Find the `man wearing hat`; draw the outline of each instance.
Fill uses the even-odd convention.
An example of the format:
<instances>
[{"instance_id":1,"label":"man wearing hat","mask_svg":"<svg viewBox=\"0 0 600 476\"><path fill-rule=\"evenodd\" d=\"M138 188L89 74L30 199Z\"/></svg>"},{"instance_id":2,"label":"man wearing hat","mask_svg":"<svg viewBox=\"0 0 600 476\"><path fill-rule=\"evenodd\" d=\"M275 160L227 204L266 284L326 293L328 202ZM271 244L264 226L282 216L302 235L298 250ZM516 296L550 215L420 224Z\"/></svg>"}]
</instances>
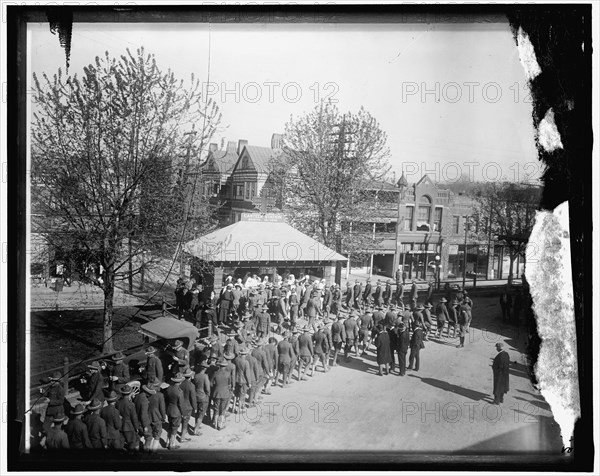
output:
<instances>
[{"instance_id":1,"label":"man wearing hat","mask_svg":"<svg viewBox=\"0 0 600 476\"><path fill-rule=\"evenodd\" d=\"M383 325L388 328L391 328L395 323L398 316L397 315L395 311L395 306L391 306L387 312L386 311L385 316L383 321Z\"/></svg>"},{"instance_id":2,"label":"man wearing hat","mask_svg":"<svg viewBox=\"0 0 600 476\"><path fill-rule=\"evenodd\" d=\"M193 433L189 431L189 422L193 413L195 413L197 408L197 403L195 387L191 380L191 379L196 373L190 367L183 375L185 379L180 385L183 395L181 402L182 425L181 434L181 441L190 441Z\"/></svg>"},{"instance_id":3,"label":"man wearing hat","mask_svg":"<svg viewBox=\"0 0 600 476\"><path fill-rule=\"evenodd\" d=\"M123 386L131 380L128 365L123 363L124 356L122 352L118 352L111 357L113 364L109 380L110 380L110 390L114 390L118 393Z\"/></svg>"},{"instance_id":4,"label":"man wearing hat","mask_svg":"<svg viewBox=\"0 0 600 476\"><path fill-rule=\"evenodd\" d=\"M383 369L385 369L385 374L388 375L389 373L389 363L392 362L392 358L391 351L389 335L385 327L380 323L377 328L378 333L374 343L377 350L377 363L379 367L378 375L381 376L383 375Z\"/></svg>"},{"instance_id":5,"label":"man wearing hat","mask_svg":"<svg viewBox=\"0 0 600 476\"><path fill-rule=\"evenodd\" d=\"M233 410L240 413L244 410L246 395L252 382L253 377L249 362L246 358L250 350L245 346L243 346L236 357L234 358L233 363L236 367L235 376L235 386L233 394Z\"/></svg>"},{"instance_id":6,"label":"man wearing hat","mask_svg":"<svg viewBox=\"0 0 600 476\"><path fill-rule=\"evenodd\" d=\"M334 287L332 285L331 287L325 286L323 293L323 297L322 308L324 317L329 317L333 302L333 291Z\"/></svg>"},{"instance_id":7,"label":"man wearing hat","mask_svg":"<svg viewBox=\"0 0 600 476\"><path fill-rule=\"evenodd\" d=\"M347 281L346 283L345 300L345 304L348 308L352 306L354 302L354 289L352 286L350 281Z\"/></svg>"},{"instance_id":8,"label":"man wearing hat","mask_svg":"<svg viewBox=\"0 0 600 476\"><path fill-rule=\"evenodd\" d=\"M465 340L466 333L468 332L469 312L468 306L461 304L457 307L458 318L457 319L459 327L459 336L460 342L457 346L457 348L463 348Z\"/></svg>"},{"instance_id":9,"label":"man wearing hat","mask_svg":"<svg viewBox=\"0 0 600 476\"><path fill-rule=\"evenodd\" d=\"M265 393L271 395L270 385L276 385L277 381L276 377L278 369L278 362L277 339L274 337L270 337L267 344L265 345L263 350L266 356L269 369L269 377L265 386Z\"/></svg>"},{"instance_id":10,"label":"man wearing hat","mask_svg":"<svg viewBox=\"0 0 600 476\"><path fill-rule=\"evenodd\" d=\"M350 360L349 352L353 347L355 352L355 357L358 357L358 341L357 343L359 329L357 323L356 318L356 314L353 312L344 322L345 336L346 334L345 357L346 361Z\"/></svg>"},{"instance_id":11,"label":"man wearing hat","mask_svg":"<svg viewBox=\"0 0 600 476\"><path fill-rule=\"evenodd\" d=\"M448 315L448 324L447 337L455 338L457 329L458 322L457 315L457 309L458 301L453 301L450 303L446 303ZM450 329L452 329L452 336L450 336Z\"/></svg>"},{"instance_id":12,"label":"man wearing hat","mask_svg":"<svg viewBox=\"0 0 600 476\"><path fill-rule=\"evenodd\" d=\"M120 431L122 427L122 418L116 406L116 402L119 398L115 391L111 391L106 399L107 405L101 409L100 414L101 418L105 421L107 430L107 445L109 449L114 449L119 450L123 449L123 439Z\"/></svg>"},{"instance_id":13,"label":"man wearing hat","mask_svg":"<svg viewBox=\"0 0 600 476\"><path fill-rule=\"evenodd\" d=\"M370 278L367 278L364 290L362 293L362 298L363 304L365 307L370 305L371 299L373 292L372 286Z\"/></svg>"},{"instance_id":14,"label":"man wearing hat","mask_svg":"<svg viewBox=\"0 0 600 476\"><path fill-rule=\"evenodd\" d=\"M288 305L287 290L283 289L281 295L277 300L276 309L277 319L278 325L277 332L281 333L283 329L283 323L288 317Z\"/></svg>"},{"instance_id":15,"label":"man wearing hat","mask_svg":"<svg viewBox=\"0 0 600 476\"><path fill-rule=\"evenodd\" d=\"M359 310L362 308L362 302L364 299L363 291L361 283L357 279L353 288L353 297L354 299L353 303L354 309ZM366 283L369 284L369 282ZM369 297L370 299L370 294Z\"/></svg>"},{"instance_id":16,"label":"man wearing hat","mask_svg":"<svg viewBox=\"0 0 600 476\"><path fill-rule=\"evenodd\" d=\"M156 390L147 384L143 384L140 391L136 396L133 401L136 413L140 426L140 431L139 429L140 436L144 436L144 442L140 442L140 450L146 449L151 452L153 439L149 409L149 397L155 394Z\"/></svg>"},{"instance_id":17,"label":"man wearing hat","mask_svg":"<svg viewBox=\"0 0 600 476\"><path fill-rule=\"evenodd\" d=\"M55 371L49 378L49 382L44 392L47 403L47 407L44 420L43 428L46 433L53 423L53 417L56 415L64 415L65 397L65 392L61 380L61 372Z\"/></svg>"},{"instance_id":18,"label":"man wearing hat","mask_svg":"<svg viewBox=\"0 0 600 476\"><path fill-rule=\"evenodd\" d=\"M179 448L177 441L177 435L182 419L183 393L180 387L185 378L180 371L171 378L171 385L166 389L165 393L166 413L168 420L168 440L167 449L175 449Z\"/></svg>"},{"instance_id":19,"label":"man wearing hat","mask_svg":"<svg viewBox=\"0 0 600 476\"><path fill-rule=\"evenodd\" d=\"M498 353L495 357L492 364L493 376L493 389L494 401L493 403L498 405L503 402L503 397L509 390L509 374L510 358L508 353L504 349L504 344L501 342L497 342L495 346Z\"/></svg>"},{"instance_id":20,"label":"man wearing hat","mask_svg":"<svg viewBox=\"0 0 600 476\"><path fill-rule=\"evenodd\" d=\"M306 375L309 366L312 362L314 353L311 336L310 335L308 326L303 326L303 332L298 339L299 357L298 376L298 380L307 380Z\"/></svg>"},{"instance_id":21,"label":"man wearing hat","mask_svg":"<svg viewBox=\"0 0 600 476\"><path fill-rule=\"evenodd\" d=\"M183 373L188 370L189 364L189 354L188 350L183 347L183 341L177 339L174 343L173 349L174 353L172 357L174 362L172 369L174 373L178 372Z\"/></svg>"},{"instance_id":22,"label":"man wearing hat","mask_svg":"<svg viewBox=\"0 0 600 476\"><path fill-rule=\"evenodd\" d=\"M321 308L320 300L317 296L316 292L312 292L312 294L306 305L306 314L308 321L307 328L312 329L316 332L317 329L316 324L316 317L322 315Z\"/></svg>"},{"instance_id":23,"label":"man wearing hat","mask_svg":"<svg viewBox=\"0 0 600 476\"><path fill-rule=\"evenodd\" d=\"M432 296L435 282L433 281L429 281L428 284L425 301L427 303L432 304Z\"/></svg>"},{"instance_id":24,"label":"man wearing hat","mask_svg":"<svg viewBox=\"0 0 600 476\"><path fill-rule=\"evenodd\" d=\"M89 438L88 431L86 424L82 421L82 417L85 410L82 404L78 403L71 411L71 418L65 427L65 431L68 437L70 449L88 449L92 448Z\"/></svg>"},{"instance_id":25,"label":"man wearing hat","mask_svg":"<svg viewBox=\"0 0 600 476\"><path fill-rule=\"evenodd\" d=\"M255 358L259 365L259 369L256 388L255 390L259 400L263 397L260 396L261 388L264 392L264 390L269 379L269 375L271 368L268 362L267 357L263 349L265 341L265 338L259 338L253 342L253 349L250 354Z\"/></svg>"},{"instance_id":26,"label":"man wearing hat","mask_svg":"<svg viewBox=\"0 0 600 476\"><path fill-rule=\"evenodd\" d=\"M90 442L92 448L97 449L108 449L107 434L107 428L106 423L100 416L100 410L103 404L98 399L94 399L87 408L89 412L84 421L86 425Z\"/></svg>"},{"instance_id":27,"label":"man wearing hat","mask_svg":"<svg viewBox=\"0 0 600 476\"><path fill-rule=\"evenodd\" d=\"M380 280L377 280L375 291L373 294L374 304L377 306L383 306L383 292L381 282Z\"/></svg>"},{"instance_id":28,"label":"man wearing hat","mask_svg":"<svg viewBox=\"0 0 600 476\"><path fill-rule=\"evenodd\" d=\"M404 287L402 283L398 278L398 273L402 274L401 273L400 268L397 272L396 286L396 290L394 298L395 303L397 304L402 303L403 299L403 295Z\"/></svg>"},{"instance_id":29,"label":"man wearing hat","mask_svg":"<svg viewBox=\"0 0 600 476\"><path fill-rule=\"evenodd\" d=\"M373 326L373 321L372 312L367 310L359 320L358 324L359 328L358 335L358 340L359 344L362 348L361 355L364 356L369 346L374 325Z\"/></svg>"},{"instance_id":30,"label":"man wearing hat","mask_svg":"<svg viewBox=\"0 0 600 476\"><path fill-rule=\"evenodd\" d=\"M314 357L312 362L311 375L314 375L315 368L318 361L320 360L322 364L324 373L329 371L328 358L330 348L327 342L327 337L324 331L324 324L319 322L317 332L313 335L314 347Z\"/></svg>"},{"instance_id":31,"label":"man wearing hat","mask_svg":"<svg viewBox=\"0 0 600 476\"><path fill-rule=\"evenodd\" d=\"M389 305L392 297L392 288L391 281L388 279L386 282L384 290L382 294L383 299L383 303L386 307L387 306Z\"/></svg>"},{"instance_id":32,"label":"man wearing hat","mask_svg":"<svg viewBox=\"0 0 600 476\"><path fill-rule=\"evenodd\" d=\"M331 329L331 333L334 350L333 360L332 367L337 366L338 364L338 355L341 349L343 344L346 340L346 336L345 329L343 321L345 315L340 311L337 315L337 321L333 323Z\"/></svg>"},{"instance_id":33,"label":"man wearing hat","mask_svg":"<svg viewBox=\"0 0 600 476\"><path fill-rule=\"evenodd\" d=\"M416 322L412 337L410 343L411 352L409 358L409 363L408 370L413 370L413 364L414 366L414 370L418 372L420 365L420 350L424 348L423 337L423 326L422 322Z\"/></svg>"},{"instance_id":34,"label":"man wearing hat","mask_svg":"<svg viewBox=\"0 0 600 476\"><path fill-rule=\"evenodd\" d=\"M411 303L411 307L414 308L416 307L418 298L418 288L415 280L413 278L411 288L409 295L409 298Z\"/></svg>"},{"instance_id":35,"label":"man wearing hat","mask_svg":"<svg viewBox=\"0 0 600 476\"><path fill-rule=\"evenodd\" d=\"M227 368L228 364L226 360L222 359L218 363L219 368L212 378L211 383L211 397L214 408L213 422L214 426L217 430L221 430L225 428L226 410L231 397L231 390L233 383L231 380L231 373Z\"/></svg>"},{"instance_id":36,"label":"man wearing hat","mask_svg":"<svg viewBox=\"0 0 600 476\"><path fill-rule=\"evenodd\" d=\"M232 294L232 311L233 315L236 319L239 317L240 303L243 296L241 281L240 283L236 283L231 292Z\"/></svg>"},{"instance_id":37,"label":"man wearing hat","mask_svg":"<svg viewBox=\"0 0 600 476\"><path fill-rule=\"evenodd\" d=\"M373 340L376 334L376 329L377 325L382 324L383 326L383 322L385 318L385 313L384 315L382 306L377 306L375 310L372 314L373 324L373 329L372 336Z\"/></svg>"},{"instance_id":38,"label":"man wearing hat","mask_svg":"<svg viewBox=\"0 0 600 476\"><path fill-rule=\"evenodd\" d=\"M431 316L431 311L432 307L433 307L431 303L427 302L424 306L422 313L423 317L424 329L424 340L427 341L428 339L428 335L431 331L432 325L433 327L433 322Z\"/></svg>"},{"instance_id":39,"label":"man wearing hat","mask_svg":"<svg viewBox=\"0 0 600 476\"><path fill-rule=\"evenodd\" d=\"M403 321L398 321L396 325L397 327L397 333L398 337L397 342L398 359L399 363L399 376L404 376L406 371L406 358L408 350L410 346L410 333L408 328Z\"/></svg>"},{"instance_id":40,"label":"man wearing hat","mask_svg":"<svg viewBox=\"0 0 600 476\"><path fill-rule=\"evenodd\" d=\"M293 327L296 325L296 321L298 317L299 305L299 299L296 288L292 287L288 302L289 308L289 315L291 327Z\"/></svg>"},{"instance_id":41,"label":"man wearing hat","mask_svg":"<svg viewBox=\"0 0 600 476\"><path fill-rule=\"evenodd\" d=\"M160 439L162 432L162 426L166 419L166 409L164 396L161 390L161 382L156 379L145 385L149 388L155 391L155 392L148 395L148 410L150 421L151 432L152 440L149 449L152 453L157 450L160 444ZM145 444L148 445L148 439Z\"/></svg>"},{"instance_id":42,"label":"man wearing hat","mask_svg":"<svg viewBox=\"0 0 600 476\"><path fill-rule=\"evenodd\" d=\"M436 337L441 338L447 321L449 320L449 314L446 305L447 300L443 297L442 297L436 307L436 318L437 322ZM449 326L446 333L446 337L449 337Z\"/></svg>"},{"instance_id":43,"label":"man wearing hat","mask_svg":"<svg viewBox=\"0 0 600 476\"><path fill-rule=\"evenodd\" d=\"M424 322L423 313L424 307L420 304L414 308L412 315L412 319L413 333L417 326L418 325L420 325L422 329L421 329L423 332Z\"/></svg>"},{"instance_id":44,"label":"man wearing hat","mask_svg":"<svg viewBox=\"0 0 600 476\"><path fill-rule=\"evenodd\" d=\"M63 428L63 424L66 418L63 413L52 416L52 426L48 429L46 438L45 445L48 450L62 450L70 448L68 437Z\"/></svg>"},{"instance_id":45,"label":"man wearing hat","mask_svg":"<svg viewBox=\"0 0 600 476\"><path fill-rule=\"evenodd\" d=\"M340 289L339 284L336 283L331 286L332 299L330 311L331 313L336 314L338 313L342 303L342 297Z\"/></svg>"},{"instance_id":46,"label":"man wearing hat","mask_svg":"<svg viewBox=\"0 0 600 476\"><path fill-rule=\"evenodd\" d=\"M289 341L289 331L284 331L283 338L277 345L278 358L277 359L278 365L274 380L275 385L277 385L278 378L278 374L282 373L282 387L287 387L289 384L289 377L292 370L291 366L294 355L292 345Z\"/></svg>"},{"instance_id":47,"label":"man wearing hat","mask_svg":"<svg viewBox=\"0 0 600 476\"><path fill-rule=\"evenodd\" d=\"M219 298L218 302L219 308L218 321L218 325L225 324L228 320L229 315L231 306L233 299L232 289L233 287L231 283L228 283L222 292Z\"/></svg>"},{"instance_id":48,"label":"man wearing hat","mask_svg":"<svg viewBox=\"0 0 600 476\"><path fill-rule=\"evenodd\" d=\"M249 347L248 352L246 355L246 359L249 365L250 372L249 374L251 378L250 383L248 386L248 406L251 407L255 406L256 402L256 395L261 377L261 364L252 353L253 342L256 342L254 341L248 343Z\"/></svg>"},{"instance_id":49,"label":"man wearing hat","mask_svg":"<svg viewBox=\"0 0 600 476\"><path fill-rule=\"evenodd\" d=\"M129 451L134 451L138 449L139 440L138 437L138 432L140 431L140 427L134 405L131 400L132 388L126 384L120 390L122 397L117 404L117 408L122 418L122 431L126 445Z\"/></svg>"},{"instance_id":50,"label":"man wearing hat","mask_svg":"<svg viewBox=\"0 0 600 476\"><path fill-rule=\"evenodd\" d=\"M194 434L198 436L201 434L201 426L209 406L210 392L210 380L206 372L209 366L208 361L203 361L199 364L200 370L195 374L193 382L196 390L196 406L197 410L195 423ZM239 350L242 352L243 348Z\"/></svg>"},{"instance_id":51,"label":"man wearing hat","mask_svg":"<svg viewBox=\"0 0 600 476\"><path fill-rule=\"evenodd\" d=\"M266 304L262 306L262 311L258 317L258 321L256 333L258 337L267 336L270 331L271 319L270 315L268 311L268 307Z\"/></svg>"},{"instance_id":52,"label":"man wearing hat","mask_svg":"<svg viewBox=\"0 0 600 476\"><path fill-rule=\"evenodd\" d=\"M90 401L96 398L102 402L104 401L104 396L103 389L104 379L101 373L101 366L98 361L94 361L88 365L88 369L90 374L87 379L87 383L86 400Z\"/></svg>"},{"instance_id":53,"label":"man wearing hat","mask_svg":"<svg viewBox=\"0 0 600 476\"><path fill-rule=\"evenodd\" d=\"M163 368L161 360L156 356L156 350L153 346L149 346L145 351L145 354L147 357L145 368L146 381L149 382L153 381L155 379L162 381L163 379Z\"/></svg>"}]
</instances>

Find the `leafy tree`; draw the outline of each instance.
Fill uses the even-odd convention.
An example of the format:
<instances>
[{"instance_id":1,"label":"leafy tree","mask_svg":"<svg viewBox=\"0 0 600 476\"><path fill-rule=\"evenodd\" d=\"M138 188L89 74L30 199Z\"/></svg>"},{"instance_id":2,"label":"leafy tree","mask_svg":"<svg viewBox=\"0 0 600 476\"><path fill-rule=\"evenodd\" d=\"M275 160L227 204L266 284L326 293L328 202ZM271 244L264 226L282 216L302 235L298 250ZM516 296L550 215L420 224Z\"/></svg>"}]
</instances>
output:
<instances>
[{"instance_id":1,"label":"leafy tree","mask_svg":"<svg viewBox=\"0 0 600 476\"><path fill-rule=\"evenodd\" d=\"M115 281L144 270L152 262L172 258L178 253L180 244L191 232L207 228L211 223L205 204L198 200L200 186L188 182L188 177L200 164L197 158L214 133L221 116L215 103L202 97L200 83L192 76L190 85L176 79L172 71L161 72L152 54L146 54L142 47L133 55L129 50L117 60L108 54L83 69L83 75L64 77L60 69L51 77L43 73L41 79L34 75L34 116L31 135L32 150L31 179L33 231L42 234L52 248L63 250L84 269L89 262L104 267L103 282L99 283L104 293L103 352L113 352L112 335L113 302Z\"/></svg>"},{"instance_id":2,"label":"leafy tree","mask_svg":"<svg viewBox=\"0 0 600 476\"><path fill-rule=\"evenodd\" d=\"M312 111L296 119L292 118L286 125L283 141L282 153L274 165L275 182L281 185L280 193L284 212L292 225L339 252L356 253L364 250L373 239L371 234L362 232L348 233L352 223L357 224L372 221L372 196L365 192L373 182L384 178L389 173L387 138L375 118L362 108L356 113L341 114L333 104L321 103Z\"/></svg>"},{"instance_id":3,"label":"leafy tree","mask_svg":"<svg viewBox=\"0 0 600 476\"><path fill-rule=\"evenodd\" d=\"M509 182L480 183L473 195L476 201L474 213L474 220L480 224L475 233L479 234L478 239L490 236L498 242L505 244L509 251L510 264L509 269L509 282L512 282L514 262L518 256L525 256L526 247L534 224L535 213L539 205L541 194L541 188L535 185Z\"/></svg>"}]
</instances>

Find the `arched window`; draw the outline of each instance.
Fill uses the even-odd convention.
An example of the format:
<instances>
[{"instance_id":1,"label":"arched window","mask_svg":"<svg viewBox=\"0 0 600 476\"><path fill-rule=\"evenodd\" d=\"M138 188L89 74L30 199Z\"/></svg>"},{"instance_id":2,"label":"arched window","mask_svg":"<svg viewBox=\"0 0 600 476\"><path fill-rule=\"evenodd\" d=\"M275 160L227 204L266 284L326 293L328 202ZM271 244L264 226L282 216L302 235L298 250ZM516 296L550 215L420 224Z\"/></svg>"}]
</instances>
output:
<instances>
[{"instance_id":1,"label":"arched window","mask_svg":"<svg viewBox=\"0 0 600 476\"><path fill-rule=\"evenodd\" d=\"M431 217L431 207L432 201L430 197L426 195L420 196L419 203L418 214L417 218L418 222L418 226L423 223L429 224Z\"/></svg>"}]
</instances>

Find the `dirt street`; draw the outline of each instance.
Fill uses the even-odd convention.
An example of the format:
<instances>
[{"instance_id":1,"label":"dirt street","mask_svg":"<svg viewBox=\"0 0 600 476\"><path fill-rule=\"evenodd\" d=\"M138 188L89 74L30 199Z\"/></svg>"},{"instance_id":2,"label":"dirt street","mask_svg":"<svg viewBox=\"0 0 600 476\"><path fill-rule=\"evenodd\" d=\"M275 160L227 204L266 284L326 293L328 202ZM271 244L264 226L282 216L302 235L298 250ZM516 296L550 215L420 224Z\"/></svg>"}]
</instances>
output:
<instances>
[{"instance_id":1,"label":"dirt street","mask_svg":"<svg viewBox=\"0 0 600 476\"><path fill-rule=\"evenodd\" d=\"M497 299L480 297L475 302L472 327L464 348L456 348L458 339L429 340L421 353L421 369L417 372L409 370L404 378L394 374L378 376L373 346L366 357L353 358L347 363L340 359L341 365L324 374L319 364L315 375L307 381L297 382L295 372L292 385L286 389L272 387L272 395L263 395L260 404L241 415L229 414L226 429L219 431L205 425L203 435L181 444L181 449L276 450L359 450L414 451L433 453L458 452L468 453L531 452L560 452L562 445L559 429L546 402L532 386L528 378L524 353L526 336L525 330L501 324ZM495 342L504 341L511 360L510 389L501 406L492 405L492 360L496 353Z\"/></svg>"}]
</instances>

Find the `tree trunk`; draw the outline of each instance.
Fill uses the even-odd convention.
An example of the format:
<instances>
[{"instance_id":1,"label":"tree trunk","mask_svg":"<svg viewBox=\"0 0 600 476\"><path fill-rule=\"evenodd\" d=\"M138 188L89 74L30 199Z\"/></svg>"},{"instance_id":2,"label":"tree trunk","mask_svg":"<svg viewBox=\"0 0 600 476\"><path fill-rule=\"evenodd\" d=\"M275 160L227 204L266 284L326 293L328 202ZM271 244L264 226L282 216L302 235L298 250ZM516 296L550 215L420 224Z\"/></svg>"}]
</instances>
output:
<instances>
[{"instance_id":1,"label":"tree trunk","mask_svg":"<svg viewBox=\"0 0 600 476\"><path fill-rule=\"evenodd\" d=\"M103 333L103 341L102 352L105 354L114 352L113 341L113 331L112 326L114 291L114 264L110 264L105 270L104 295Z\"/></svg>"},{"instance_id":2,"label":"tree trunk","mask_svg":"<svg viewBox=\"0 0 600 476\"><path fill-rule=\"evenodd\" d=\"M509 263L509 269L508 284L511 285L513 284L514 275L513 274L514 261L515 261L517 255L510 252L509 255L510 260Z\"/></svg>"}]
</instances>

